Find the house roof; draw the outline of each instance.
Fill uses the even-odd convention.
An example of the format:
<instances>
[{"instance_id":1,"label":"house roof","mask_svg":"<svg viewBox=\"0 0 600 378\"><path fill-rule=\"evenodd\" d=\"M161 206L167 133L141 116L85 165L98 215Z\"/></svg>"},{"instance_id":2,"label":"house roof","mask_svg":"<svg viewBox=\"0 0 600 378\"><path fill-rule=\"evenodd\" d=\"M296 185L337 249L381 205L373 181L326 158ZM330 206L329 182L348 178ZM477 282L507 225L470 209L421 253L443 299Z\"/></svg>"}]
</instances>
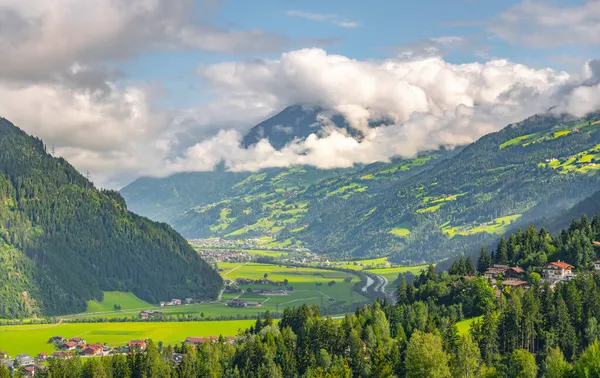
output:
<instances>
[{"instance_id":1,"label":"house roof","mask_svg":"<svg viewBox=\"0 0 600 378\"><path fill-rule=\"evenodd\" d=\"M507 270L511 270L517 273L524 273L525 271L525 270L519 267L512 267Z\"/></svg>"},{"instance_id":2,"label":"house roof","mask_svg":"<svg viewBox=\"0 0 600 378\"><path fill-rule=\"evenodd\" d=\"M557 262L551 262L545 265L546 267L550 266L554 266L559 268L562 269L571 269L575 268L573 266L569 264L564 262L559 261Z\"/></svg>"},{"instance_id":3,"label":"house roof","mask_svg":"<svg viewBox=\"0 0 600 378\"><path fill-rule=\"evenodd\" d=\"M597 246L600 246L600 242L598 241L594 241L593 244Z\"/></svg>"},{"instance_id":4,"label":"house roof","mask_svg":"<svg viewBox=\"0 0 600 378\"><path fill-rule=\"evenodd\" d=\"M129 342L129 346L133 346L137 345L140 346L144 346L146 345L146 341L144 340L132 340Z\"/></svg>"},{"instance_id":5,"label":"house roof","mask_svg":"<svg viewBox=\"0 0 600 378\"><path fill-rule=\"evenodd\" d=\"M202 337L186 337L185 342L188 343L192 343L196 344L203 343L207 341L211 341L216 340L216 337L212 336L206 338Z\"/></svg>"},{"instance_id":6,"label":"house roof","mask_svg":"<svg viewBox=\"0 0 600 378\"><path fill-rule=\"evenodd\" d=\"M64 344L70 347L76 346L78 344L75 342L71 341Z\"/></svg>"},{"instance_id":7,"label":"house roof","mask_svg":"<svg viewBox=\"0 0 600 378\"><path fill-rule=\"evenodd\" d=\"M502 285L509 286L521 286L528 285L528 283L524 281L520 280L506 280L504 281L503 281Z\"/></svg>"}]
</instances>

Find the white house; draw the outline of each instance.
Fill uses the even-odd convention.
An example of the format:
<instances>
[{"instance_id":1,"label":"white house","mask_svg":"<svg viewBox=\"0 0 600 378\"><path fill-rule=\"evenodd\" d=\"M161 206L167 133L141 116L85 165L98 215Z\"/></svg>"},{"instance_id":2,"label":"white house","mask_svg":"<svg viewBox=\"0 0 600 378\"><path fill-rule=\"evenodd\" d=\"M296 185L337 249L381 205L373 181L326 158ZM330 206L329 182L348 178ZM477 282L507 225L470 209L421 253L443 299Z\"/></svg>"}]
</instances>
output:
<instances>
[{"instance_id":1,"label":"white house","mask_svg":"<svg viewBox=\"0 0 600 378\"><path fill-rule=\"evenodd\" d=\"M557 262L551 262L544 265L544 274L546 279L551 282L566 281L571 279L575 277L575 274L571 271L574 267L569 264L564 262L559 261Z\"/></svg>"}]
</instances>

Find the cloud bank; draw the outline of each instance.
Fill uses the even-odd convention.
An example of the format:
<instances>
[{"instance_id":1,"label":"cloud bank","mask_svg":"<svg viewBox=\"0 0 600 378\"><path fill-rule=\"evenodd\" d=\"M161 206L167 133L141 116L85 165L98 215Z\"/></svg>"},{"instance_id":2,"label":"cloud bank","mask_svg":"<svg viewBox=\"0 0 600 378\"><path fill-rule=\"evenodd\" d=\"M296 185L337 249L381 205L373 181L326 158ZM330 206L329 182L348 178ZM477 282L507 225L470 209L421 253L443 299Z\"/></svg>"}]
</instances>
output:
<instances>
[{"instance_id":1,"label":"cloud bank","mask_svg":"<svg viewBox=\"0 0 600 378\"><path fill-rule=\"evenodd\" d=\"M336 55L331 55L320 49L306 49L283 54L279 60L223 63L200 69L200 73L223 93L240 93L246 96L268 98L276 109L291 104L312 104L335 110L343 115L353 127L364 132L365 138L359 141L336 130L323 137L312 135L304 141L297 141L277 151L265 140L247 149L240 148L241 133L233 130L224 131L187 149L183 155L169 162L168 171L209 170L223 160L232 171L254 171L269 167L284 167L301 164L327 169L388 160L392 157L412 157L423 151L468 144L489 133L534 114L547 111L551 107L580 116L600 108L599 62L588 62L583 73L574 75L547 69L536 69L504 60L494 60L483 63L452 65L440 57L413 59L392 59L381 61L359 61ZM367 125L374 119L391 119L395 124L371 128Z\"/></svg>"}]
</instances>

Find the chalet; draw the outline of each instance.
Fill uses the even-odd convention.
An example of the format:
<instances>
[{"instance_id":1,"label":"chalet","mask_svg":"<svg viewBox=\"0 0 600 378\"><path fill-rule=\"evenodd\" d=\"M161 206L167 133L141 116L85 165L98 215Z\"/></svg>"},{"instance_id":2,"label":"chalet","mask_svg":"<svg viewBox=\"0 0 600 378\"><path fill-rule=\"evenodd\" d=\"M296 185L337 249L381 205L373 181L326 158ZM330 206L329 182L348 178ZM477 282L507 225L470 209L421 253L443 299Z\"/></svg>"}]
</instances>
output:
<instances>
[{"instance_id":1,"label":"chalet","mask_svg":"<svg viewBox=\"0 0 600 378\"><path fill-rule=\"evenodd\" d=\"M525 275L525 270L519 267L510 267L504 272L504 277L509 278L515 278L513 279L521 278Z\"/></svg>"},{"instance_id":2,"label":"chalet","mask_svg":"<svg viewBox=\"0 0 600 378\"><path fill-rule=\"evenodd\" d=\"M87 346L83 349L82 354L84 356L98 356L103 354L104 346L105 345L99 344L93 344Z\"/></svg>"},{"instance_id":3,"label":"chalet","mask_svg":"<svg viewBox=\"0 0 600 378\"><path fill-rule=\"evenodd\" d=\"M245 307L261 307L262 305L262 303L254 301L248 301L246 302L245 303Z\"/></svg>"},{"instance_id":4,"label":"chalet","mask_svg":"<svg viewBox=\"0 0 600 378\"><path fill-rule=\"evenodd\" d=\"M34 364L35 362L33 358L32 358L27 354L21 354L17 356L16 356L15 360L18 364L20 366L29 366Z\"/></svg>"},{"instance_id":5,"label":"chalet","mask_svg":"<svg viewBox=\"0 0 600 378\"><path fill-rule=\"evenodd\" d=\"M171 303L174 305L181 305L182 301L179 299L172 299Z\"/></svg>"},{"instance_id":6,"label":"chalet","mask_svg":"<svg viewBox=\"0 0 600 378\"><path fill-rule=\"evenodd\" d=\"M544 275L547 280L553 283L560 281L567 281L575 277L575 274L571 271L574 267L567 263L559 261L555 262L551 262L544 265Z\"/></svg>"},{"instance_id":7,"label":"chalet","mask_svg":"<svg viewBox=\"0 0 600 378\"><path fill-rule=\"evenodd\" d=\"M38 360L39 361L43 361L47 360L49 356L44 352L41 353L36 356L37 361Z\"/></svg>"},{"instance_id":8,"label":"chalet","mask_svg":"<svg viewBox=\"0 0 600 378\"><path fill-rule=\"evenodd\" d=\"M79 345L84 344L86 344L86 341L83 339L79 337L69 338L69 342L74 342Z\"/></svg>"},{"instance_id":9,"label":"chalet","mask_svg":"<svg viewBox=\"0 0 600 378\"><path fill-rule=\"evenodd\" d=\"M600 271L600 259L596 260L594 262L594 267L596 271Z\"/></svg>"},{"instance_id":10,"label":"chalet","mask_svg":"<svg viewBox=\"0 0 600 378\"><path fill-rule=\"evenodd\" d=\"M58 347L59 349L64 350L75 350L78 344L75 342L70 341L65 343L64 343Z\"/></svg>"},{"instance_id":11,"label":"chalet","mask_svg":"<svg viewBox=\"0 0 600 378\"><path fill-rule=\"evenodd\" d=\"M190 345L196 345L201 344L207 342L214 342L218 339L217 338L213 336L211 336L206 338L200 337L186 337L184 343Z\"/></svg>"},{"instance_id":12,"label":"chalet","mask_svg":"<svg viewBox=\"0 0 600 378\"><path fill-rule=\"evenodd\" d=\"M484 277L488 279L493 279L497 278L497 277L502 274L503 276L505 272L509 269L508 265L495 264L490 266L486 272L484 272Z\"/></svg>"},{"instance_id":13,"label":"chalet","mask_svg":"<svg viewBox=\"0 0 600 378\"><path fill-rule=\"evenodd\" d=\"M528 288L530 287L528 282L520 280L512 279L508 279L510 280L504 280L502 283L503 286L508 287L519 287Z\"/></svg>"},{"instance_id":14,"label":"chalet","mask_svg":"<svg viewBox=\"0 0 600 378\"><path fill-rule=\"evenodd\" d=\"M138 348L142 351L144 351L146 348L146 341L144 340L131 340L128 345L130 349L133 349Z\"/></svg>"}]
</instances>

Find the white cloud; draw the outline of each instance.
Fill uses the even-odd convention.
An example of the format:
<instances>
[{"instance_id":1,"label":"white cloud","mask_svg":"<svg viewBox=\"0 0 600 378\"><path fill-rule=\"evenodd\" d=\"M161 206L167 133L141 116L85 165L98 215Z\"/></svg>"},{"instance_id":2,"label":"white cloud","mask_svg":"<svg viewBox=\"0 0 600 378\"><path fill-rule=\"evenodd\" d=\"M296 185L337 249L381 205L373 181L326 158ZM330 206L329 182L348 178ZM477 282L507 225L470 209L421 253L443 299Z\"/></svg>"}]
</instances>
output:
<instances>
[{"instance_id":1,"label":"white cloud","mask_svg":"<svg viewBox=\"0 0 600 378\"><path fill-rule=\"evenodd\" d=\"M577 1L568 6L560 6L547 1L533 0L525 0L501 14L499 18L493 22L489 29L493 34L514 44L524 45L541 48L565 45L600 45L600 0L586 0L582 3Z\"/></svg>"},{"instance_id":2,"label":"white cloud","mask_svg":"<svg viewBox=\"0 0 600 378\"><path fill-rule=\"evenodd\" d=\"M287 40L283 37L259 29L243 30L228 30L215 27L206 20L193 20L191 16L194 5L194 0L56 0L48 1L26 0L0 0L0 48L2 52L2 63L0 67L0 76L9 76L14 79L22 77L40 79L64 70L75 62L87 64L110 59L129 58L145 52L161 49L194 48L212 52L253 52L278 51Z\"/></svg>"},{"instance_id":3,"label":"white cloud","mask_svg":"<svg viewBox=\"0 0 600 378\"><path fill-rule=\"evenodd\" d=\"M360 142L336 130L323 137L312 135L305 140L292 143L280 150L275 150L266 139L247 149L240 147L241 133L231 130L222 132L189 148L183 156L170 160L168 171L210 170L222 160L230 170L238 171L295 165L310 165L325 169L388 160L393 156L412 157L422 151L468 144L482 136L534 114L547 111L551 106L558 105L557 111L566 111L579 116L600 108L598 82L600 78L596 62L590 62L582 75L570 75L548 69L534 69L504 60L455 65L437 57L418 60L392 60L363 62L336 55L328 55L324 50L310 49L283 54L280 60L224 63L201 69L201 73L223 93L243 93L249 97L271 99L274 108L299 103L310 103L337 110L345 116L355 128L362 130L365 136ZM368 120L382 117L392 118L396 124L367 129Z\"/></svg>"},{"instance_id":4,"label":"white cloud","mask_svg":"<svg viewBox=\"0 0 600 378\"><path fill-rule=\"evenodd\" d=\"M290 10L285 13L289 16L301 18L313 21L323 22L327 22L340 27L345 28L355 28L361 25L355 21L350 21L343 18L336 14L328 14L314 13L295 10Z\"/></svg>"}]
</instances>

